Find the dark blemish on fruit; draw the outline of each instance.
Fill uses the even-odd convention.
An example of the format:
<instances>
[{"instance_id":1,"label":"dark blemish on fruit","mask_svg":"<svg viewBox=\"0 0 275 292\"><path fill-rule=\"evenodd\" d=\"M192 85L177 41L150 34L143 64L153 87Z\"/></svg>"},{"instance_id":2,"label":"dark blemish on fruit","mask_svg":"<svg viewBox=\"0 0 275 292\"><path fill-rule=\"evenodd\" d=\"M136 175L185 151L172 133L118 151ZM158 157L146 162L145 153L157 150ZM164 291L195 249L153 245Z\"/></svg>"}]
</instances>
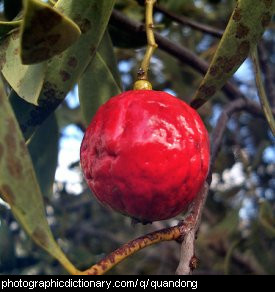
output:
<instances>
[{"instance_id":1,"label":"dark blemish on fruit","mask_svg":"<svg viewBox=\"0 0 275 292\"><path fill-rule=\"evenodd\" d=\"M71 75L67 72L63 70L62 69L59 73L63 82L64 82L68 81L71 77Z\"/></svg>"},{"instance_id":2,"label":"dark blemish on fruit","mask_svg":"<svg viewBox=\"0 0 275 292\"><path fill-rule=\"evenodd\" d=\"M233 20L237 22L241 20L242 16L241 15L241 9L237 7L236 8L235 10L232 19L233 17Z\"/></svg>"},{"instance_id":3,"label":"dark blemish on fruit","mask_svg":"<svg viewBox=\"0 0 275 292\"><path fill-rule=\"evenodd\" d=\"M32 234L32 238L40 245L46 247L48 246L48 237L44 230L42 228L38 227L36 227L36 228Z\"/></svg>"},{"instance_id":4,"label":"dark blemish on fruit","mask_svg":"<svg viewBox=\"0 0 275 292\"><path fill-rule=\"evenodd\" d=\"M261 23L264 28L268 26L271 20L271 16L272 17L270 13L267 12L263 14L261 18Z\"/></svg>"},{"instance_id":5,"label":"dark blemish on fruit","mask_svg":"<svg viewBox=\"0 0 275 292\"><path fill-rule=\"evenodd\" d=\"M1 187L0 185L0 194L4 201L5 201L10 205L14 205L15 203L15 197L9 185L5 184L4 183Z\"/></svg>"},{"instance_id":6,"label":"dark blemish on fruit","mask_svg":"<svg viewBox=\"0 0 275 292\"><path fill-rule=\"evenodd\" d=\"M68 61L68 66L73 67L71 68L75 68L77 66L77 62L78 63L76 58L74 57L70 57Z\"/></svg>"},{"instance_id":7,"label":"dark blemish on fruit","mask_svg":"<svg viewBox=\"0 0 275 292\"><path fill-rule=\"evenodd\" d=\"M241 23L240 22L237 26L235 37L240 39L246 37L249 31L249 28L243 24Z\"/></svg>"}]
</instances>

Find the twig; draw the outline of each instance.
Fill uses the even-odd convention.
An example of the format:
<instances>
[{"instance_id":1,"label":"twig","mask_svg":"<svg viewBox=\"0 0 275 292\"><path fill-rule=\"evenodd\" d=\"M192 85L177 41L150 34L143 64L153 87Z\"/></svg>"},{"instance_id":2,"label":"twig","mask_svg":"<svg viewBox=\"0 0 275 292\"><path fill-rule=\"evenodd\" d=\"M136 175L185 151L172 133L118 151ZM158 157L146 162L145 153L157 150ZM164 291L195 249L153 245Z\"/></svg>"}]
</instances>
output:
<instances>
[{"instance_id":1,"label":"twig","mask_svg":"<svg viewBox=\"0 0 275 292\"><path fill-rule=\"evenodd\" d=\"M198 30L204 33L206 33L218 38L221 38L223 34L223 30L218 29L214 27L204 24L199 23L193 20L192 20L185 16L180 16L172 12L171 12L160 5L156 5L155 8L155 10L160 12L171 19L179 23L190 27L196 30Z\"/></svg>"},{"instance_id":2,"label":"twig","mask_svg":"<svg viewBox=\"0 0 275 292\"><path fill-rule=\"evenodd\" d=\"M164 51L176 58L181 62L188 65L194 69L201 74L205 75L209 66L209 64L200 58L190 50L171 41L166 38L162 37L160 34L155 32L155 38L159 48ZM146 38L144 26L140 23L132 20L116 10L113 10L112 17L111 15L110 23L115 26L122 30L135 34L137 38ZM231 82L227 82L225 86L222 89L225 94L230 100L234 100L240 97L244 97L237 87L232 84Z\"/></svg>"}]
</instances>

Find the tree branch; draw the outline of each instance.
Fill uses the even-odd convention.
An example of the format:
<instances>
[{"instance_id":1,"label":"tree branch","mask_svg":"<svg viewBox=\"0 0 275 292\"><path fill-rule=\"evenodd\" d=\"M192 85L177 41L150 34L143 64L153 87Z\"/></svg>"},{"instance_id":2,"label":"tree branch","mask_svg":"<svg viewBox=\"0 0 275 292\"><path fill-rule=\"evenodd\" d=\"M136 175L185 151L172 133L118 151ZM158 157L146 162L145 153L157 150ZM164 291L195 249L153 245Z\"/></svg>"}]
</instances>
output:
<instances>
[{"instance_id":1,"label":"tree branch","mask_svg":"<svg viewBox=\"0 0 275 292\"><path fill-rule=\"evenodd\" d=\"M193 214L192 226L187 233L182 235L183 239L181 245L181 254L179 264L175 274L182 275L186 275L191 274L193 270L197 268L197 259L195 255L195 243L196 235L198 231L200 225L203 208L205 204L209 189L210 185L206 182L205 182L201 190L197 196L194 202L190 213Z\"/></svg>"},{"instance_id":2,"label":"tree branch","mask_svg":"<svg viewBox=\"0 0 275 292\"><path fill-rule=\"evenodd\" d=\"M182 15L180 16L176 14L171 12L160 5L156 5L155 8L155 10L160 12L163 14L176 22L180 23L180 24L188 26L194 29L211 35L218 38L221 38L223 34L223 30L221 30L211 26L205 24L199 23L186 17Z\"/></svg>"}]
</instances>

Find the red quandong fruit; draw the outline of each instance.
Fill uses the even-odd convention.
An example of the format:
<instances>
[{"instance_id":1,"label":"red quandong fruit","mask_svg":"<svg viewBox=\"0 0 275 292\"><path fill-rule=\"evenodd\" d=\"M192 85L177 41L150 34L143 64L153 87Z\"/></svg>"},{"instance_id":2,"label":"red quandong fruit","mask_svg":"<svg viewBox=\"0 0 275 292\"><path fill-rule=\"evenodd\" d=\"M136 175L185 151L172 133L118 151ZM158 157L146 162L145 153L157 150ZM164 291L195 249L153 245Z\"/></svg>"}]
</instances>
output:
<instances>
[{"instance_id":1,"label":"red quandong fruit","mask_svg":"<svg viewBox=\"0 0 275 292\"><path fill-rule=\"evenodd\" d=\"M86 131L81 147L81 164L87 183L99 201L117 211L145 223L172 218L184 210L195 197L205 181L209 167L209 142L208 133L198 113L183 101L165 92L149 90L132 90L113 97L99 108Z\"/></svg>"}]
</instances>

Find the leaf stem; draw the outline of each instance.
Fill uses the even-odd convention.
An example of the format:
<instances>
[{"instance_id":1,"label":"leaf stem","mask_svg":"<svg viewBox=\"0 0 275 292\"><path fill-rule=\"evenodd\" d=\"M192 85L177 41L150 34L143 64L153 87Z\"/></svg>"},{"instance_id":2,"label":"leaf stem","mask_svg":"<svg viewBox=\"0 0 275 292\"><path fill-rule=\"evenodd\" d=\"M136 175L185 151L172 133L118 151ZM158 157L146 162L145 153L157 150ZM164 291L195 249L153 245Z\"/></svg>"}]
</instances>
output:
<instances>
[{"instance_id":1,"label":"leaf stem","mask_svg":"<svg viewBox=\"0 0 275 292\"><path fill-rule=\"evenodd\" d=\"M137 76L138 81L135 83L139 84L140 84L139 80L142 80L147 81L148 79L148 72L151 58L155 50L158 46L155 41L154 33L153 28L154 30L153 17L153 9L154 5L156 2L156 0L145 0L146 8L145 16L146 20L145 21L145 25L147 40L147 46L146 50L141 66L138 71ZM137 89L145 89L143 88L137 88L136 84L135 84L134 88Z\"/></svg>"},{"instance_id":2,"label":"leaf stem","mask_svg":"<svg viewBox=\"0 0 275 292\"><path fill-rule=\"evenodd\" d=\"M255 76L255 80L261 105L265 116L273 135L275 136L275 122L273 114L267 97L266 94L262 80L260 67L258 55L257 46L252 50L251 51L251 55L254 67Z\"/></svg>"}]
</instances>

